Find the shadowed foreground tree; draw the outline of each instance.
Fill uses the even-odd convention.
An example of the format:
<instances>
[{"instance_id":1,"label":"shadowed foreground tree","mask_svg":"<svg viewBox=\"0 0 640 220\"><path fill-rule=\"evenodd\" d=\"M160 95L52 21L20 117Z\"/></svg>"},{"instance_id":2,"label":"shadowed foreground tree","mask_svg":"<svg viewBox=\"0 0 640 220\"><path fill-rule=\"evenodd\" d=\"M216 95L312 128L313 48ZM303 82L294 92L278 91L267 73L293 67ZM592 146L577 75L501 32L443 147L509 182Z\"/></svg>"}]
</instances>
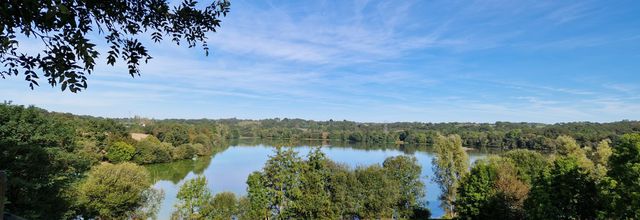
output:
<instances>
[{"instance_id":1,"label":"shadowed foreground tree","mask_svg":"<svg viewBox=\"0 0 640 220\"><path fill-rule=\"evenodd\" d=\"M60 219L69 218L71 201L66 189L70 187L74 181L78 180L90 166L90 161L80 156L74 152L73 144L76 138L72 124L58 115L49 114L37 108L0 104L0 170L5 170L7 179L7 186L5 211L29 219Z\"/></svg>"},{"instance_id":2,"label":"shadowed foreground tree","mask_svg":"<svg viewBox=\"0 0 640 220\"><path fill-rule=\"evenodd\" d=\"M114 65L118 59L126 62L130 76L140 75L139 65L152 58L145 47L137 38L148 33L155 42L160 42L166 36L178 45L185 40L189 47L202 46L208 56L207 33L216 31L221 22L219 18L225 16L229 12L230 2L226 0L214 0L203 9L199 9L195 0L185 0L180 4L172 8L166 0L114 0L110 1L96 0L18 0L0 3L0 62L4 67L0 72L0 77L15 76L23 74L32 89L39 84L38 79L43 76L51 86L60 85L61 90L75 92L87 88L87 75L92 73L99 55L96 45L86 36L97 33L104 37L109 49L105 51L107 64ZM23 47L25 37L41 40L42 52L27 51Z\"/></svg>"}]
</instances>

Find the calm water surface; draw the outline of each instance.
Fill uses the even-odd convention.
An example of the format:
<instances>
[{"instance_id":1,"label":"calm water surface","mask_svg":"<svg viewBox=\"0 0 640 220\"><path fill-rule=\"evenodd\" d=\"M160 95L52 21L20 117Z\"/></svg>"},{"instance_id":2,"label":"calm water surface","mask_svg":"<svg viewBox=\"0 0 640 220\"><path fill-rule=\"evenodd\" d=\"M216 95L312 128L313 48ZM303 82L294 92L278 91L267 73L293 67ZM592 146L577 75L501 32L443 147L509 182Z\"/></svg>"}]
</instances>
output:
<instances>
[{"instance_id":1,"label":"calm water surface","mask_svg":"<svg viewBox=\"0 0 640 220\"><path fill-rule=\"evenodd\" d=\"M186 160L163 164L159 164L147 166L152 176L154 183L154 188L163 190L165 195L158 214L158 219L170 219L171 213L175 210L176 196L180 186L186 181L194 178L198 175L204 175L208 181L208 187L215 193L227 191L232 192L239 196L246 195L246 179L250 173L261 170L270 155L274 154L275 147L269 144L245 143L239 143L229 147L222 151L209 157L202 157L195 160ZM323 146L322 150L331 160L348 165L352 167L380 164L388 157L400 155L414 155L422 168L422 179L426 186L426 200L433 216L441 216L444 212L440 205L438 198L441 193L437 184L432 181L433 173L432 165L433 153L428 151L417 151L409 149L372 149L367 147L344 144L302 144L293 148L304 158L314 146ZM489 154L478 150L468 152L471 163L472 162Z\"/></svg>"}]
</instances>

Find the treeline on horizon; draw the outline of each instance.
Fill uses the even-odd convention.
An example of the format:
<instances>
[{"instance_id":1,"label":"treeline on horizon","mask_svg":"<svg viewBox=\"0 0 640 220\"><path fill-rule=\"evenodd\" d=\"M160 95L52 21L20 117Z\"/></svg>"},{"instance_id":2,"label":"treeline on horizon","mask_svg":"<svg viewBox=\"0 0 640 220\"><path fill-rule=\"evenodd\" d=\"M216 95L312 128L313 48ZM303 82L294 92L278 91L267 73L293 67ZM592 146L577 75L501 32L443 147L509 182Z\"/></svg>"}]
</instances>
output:
<instances>
[{"instance_id":1,"label":"treeline on horizon","mask_svg":"<svg viewBox=\"0 0 640 220\"><path fill-rule=\"evenodd\" d=\"M630 120L603 123L591 122L573 122L549 124L522 122L468 123L459 122L437 123L407 122L379 123L368 123L349 121L318 121L299 119L280 118L259 120L239 119L164 119L160 120L137 117L131 118L108 118L52 112L33 107L46 114L66 120L72 120L73 124L87 131L81 134L97 134L99 130L110 133L116 137L109 138L126 140L131 138L129 133L142 133L152 135L162 142L170 143L176 146L192 143L198 143L206 145L231 139L246 138L256 138L278 140L327 140L373 144L388 146L406 144L411 144L431 146L438 134L445 135L456 134L460 136L465 147L482 148L552 150L557 147L556 138L563 135L572 137L582 147L595 147L602 140L608 139L612 140L623 134L640 132L640 121Z\"/></svg>"},{"instance_id":2,"label":"treeline on horizon","mask_svg":"<svg viewBox=\"0 0 640 220\"><path fill-rule=\"evenodd\" d=\"M640 132L640 122L627 120L607 123L582 122L560 123L555 124L498 122L494 123L430 123L408 122L382 123L362 123L350 121L318 121L298 119L271 119L257 120L223 119L216 120L206 119L175 119L155 120L139 118L117 120L130 126L131 130L154 135L162 139L167 129L177 129L192 136L200 130L209 127L217 127L226 138L255 138L285 140L333 140L357 143L400 145L401 144L433 145L434 139L438 134L446 135L453 134L459 135L462 139L464 147L485 148L551 150L557 147L556 138L563 135L570 136L576 140L581 146L594 147L603 139L613 139L622 134Z\"/></svg>"}]
</instances>

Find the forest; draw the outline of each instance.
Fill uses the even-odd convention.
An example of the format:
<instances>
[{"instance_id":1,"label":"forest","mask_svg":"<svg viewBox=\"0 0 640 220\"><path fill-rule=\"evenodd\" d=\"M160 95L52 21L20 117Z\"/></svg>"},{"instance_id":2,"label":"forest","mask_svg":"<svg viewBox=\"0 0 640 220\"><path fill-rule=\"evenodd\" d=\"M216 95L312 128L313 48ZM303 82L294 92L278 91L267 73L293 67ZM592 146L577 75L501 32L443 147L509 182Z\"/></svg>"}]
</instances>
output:
<instances>
[{"instance_id":1,"label":"forest","mask_svg":"<svg viewBox=\"0 0 640 220\"><path fill-rule=\"evenodd\" d=\"M432 145L435 137L439 134L447 135L456 134L461 137L464 146L474 148L526 149L539 150L552 150L557 146L555 140L558 136L565 135L573 137L581 146L588 146L595 147L601 140L614 138L622 134L640 132L640 121L623 121L607 123L579 122L550 124L501 122L491 123L420 123L416 122L376 123L363 123L348 121L317 121L298 119L278 119L250 120L230 119L210 120L206 119L194 120L154 120L139 118L117 120L129 125L131 130L144 133L152 134L162 139L169 128L182 132L183 141L188 135L193 136L204 127L216 127L227 138L254 138L284 140L333 140L372 144L399 144Z\"/></svg>"},{"instance_id":2,"label":"forest","mask_svg":"<svg viewBox=\"0 0 640 220\"><path fill-rule=\"evenodd\" d=\"M569 219L639 218L640 185L640 136L637 122L540 124L528 123L465 124L391 123L321 122L285 119L259 120L155 120L139 118L113 119L51 112L35 107L27 107L5 103L0 106L0 169L5 171L8 178L5 211L27 219L69 219L77 217L107 219L152 219L157 209L157 200L164 194L151 188L150 174L142 165L202 157L224 150L229 141L239 138L253 138L295 140L311 138L369 143L374 134L382 134L394 143L380 146L396 147L413 144L414 137L424 135L424 141L418 141L434 151L435 181L442 187L442 205L446 211L445 218L476 219L555 219L559 216ZM390 157L381 164L352 169L331 161L318 148L304 157L291 150L280 147L273 153L261 171L254 172L247 179L247 196L240 196L226 192L213 195L206 185L207 180L201 176L184 184L178 194L179 203L172 217L176 219L328 219L379 219L383 218L416 219L426 218L431 215L421 199L425 193L419 175L421 168L411 156ZM470 164L465 147L496 147L504 149L518 148ZM481 136L482 146L473 145L472 134ZM135 140L132 133L149 135ZM362 139L348 138L361 133ZM538 141L527 142L526 136Z\"/></svg>"}]
</instances>

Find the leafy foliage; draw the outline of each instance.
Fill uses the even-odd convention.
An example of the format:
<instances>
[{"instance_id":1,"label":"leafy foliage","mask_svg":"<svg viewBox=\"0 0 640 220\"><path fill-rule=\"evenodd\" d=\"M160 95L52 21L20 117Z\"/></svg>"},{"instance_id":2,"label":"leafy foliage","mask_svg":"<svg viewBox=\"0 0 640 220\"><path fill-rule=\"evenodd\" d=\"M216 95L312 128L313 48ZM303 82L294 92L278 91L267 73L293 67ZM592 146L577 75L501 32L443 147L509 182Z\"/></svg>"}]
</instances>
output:
<instances>
[{"instance_id":1,"label":"leafy foliage","mask_svg":"<svg viewBox=\"0 0 640 220\"><path fill-rule=\"evenodd\" d=\"M129 161L133 156L135 152L135 148L129 144L124 142L117 142L112 145L112 146L108 148L107 158L112 162L116 163L120 162Z\"/></svg>"},{"instance_id":2,"label":"leafy foliage","mask_svg":"<svg viewBox=\"0 0 640 220\"><path fill-rule=\"evenodd\" d=\"M611 217L623 219L636 219L640 218L640 133L624 135L616 141L613 149L613 153L609 159L609 163L610 169L608 173L610 180L606 183L610 185L606 194L608 202L612 204L611 213Z\"/></svg>"},{"instance_id":3,"label":"leafy foliage","mask_svg":"<svg viewBox=\"0 0 640 220\"><path fill-rule=\"evenodd\" d=\"M153 136L150 136L136 143L135 146L136 151L132 159L135 163L142 164L160 163L164 162L168 162L172 160L172 152L174 147L169 143L165 143L161 142Z\"/></svg>"},{"instance_id":4,"label":"leafy foliage","mask_svg":"<svg viewBox=\"0 0 640 220\"><path fill-rule=\"evenodd\" d=\"M250 175L248 181L248 197L251 208L245 217L260 218L330 219L373 218L411 218L414 214L429 215L428 211L418 201L424 193L423 184L420 180L420 167L416 164L415 159L403 156L388 158L383 166L377 165L362 167L352 170L328 160L319 149L312 150L306 160L300 159L294 151L278 148L275 153L267 162L262 172L256 172Z\"/></svg>"},{"instance_id":5,"label":"leafy foliage","mask_svg":"<svg viewBox=\"0 0 640 220\"><path fill-rule=\"evenodd\" d=\"M207 206L212 197L211 193L207 186L206 178L202 176L199 176L194 179L189 180L183 184L178 192L177 197L179 202L176 206L177 210L174 214L174 218L183 219L205 219L209 215L212 210L207 209Z\"/></svg>"},{"instance_id":6,"label":"leafy foliage","mask_svg":"<svg viewBox=\"0 0 640 220\"><path fill-rule=\"evenodd\" d=\"M0 6L0 61L7 69L0 71L0 77L4 77L23 73L31 88L38 85L38 79L43 75L51 86L59 86L63 91L68 88L73 93L87 88L87 75L92 73L99 55L96 45L87 36L96 32L104 37L105 42L109 48L106 52L107 64L113 65L120 59L125 62L132 77L140 74L140 64L152 58L145 47L137 38L148 33L155 42L161 42L166 35L176 44L186 41L188 47L202 46L208 56L207 33L216 31L222 21L218 20L229 12L230 3L226 0L216 0L202 9L197 8L197 2L193 0L186 0L173 8L164 0L135 1L131 0L102 1L98 0L59 0L26 1L10 1ZM33 54L20 49L21 36L32 37L41 40L43 49L41 53Z\"/></svg>"},{"instance_id":7,"label":"leafy foliage","mask_svg":"<svg viewBox=\"0 0 640 220\"><path fill-rule=\"evenodd\" d=\"M445 135L458 134L461 138L463 146L477 148L526 149L534 150L553 151L557 149L559 136L565 136L572 137L581 148L590 147L594 148L603 140L608 139L612 140L621 135L640 131L640 121L623 121L608 123L576 122L572 123L543 124L539 123L513 123L507 122L485 123L408 123L404 122L388 123L362 123L350 121L316 121L299 119L275 118L276 119L252 120L226 119L214 120L169 120L155 121L168 124L173 123L181 123L187 125L199 125L208 124L225 127L223 129L228 131L228 137L234 138L241 137L251 137L269 140L304 140L311 139L348 141L370 145L388 144L392 146L396 144L418 144L423 149L432 144L439 134Z\"/></svg>"},{"instance_id":8,"label":"leafy foliage","mask_svg":"<svg viewBox=\"0 0 640 220\"><path fill-rule=\"evenodd\" d=\"M514 150L508 151L501 156L512 160L517 170L517 174L520 179L529 184L540 175L549 166L547 159L541 153L534 151L522 149L518 149Z\"/></svg>"},{"instance_id":9,"label":"leafy foliage","mask_svg":"<svg viewBox=\"0 0 640 220\"><path fill-rule=\"evenodd\" d=\"M434 145L435 156L432 162L434 166L434 180L439 184L442 191L441 199L443 209L445 209L446 215L455 216L454 209L454 203L457 196L457 192L456 190L459 185L459 180L468 170L469 165L468 156L462 146L460 136L456 135L446 136L439 135L436 139Z\"/></svg>"},{"instance_id":10,"label":"leafy foliage","mask_svg":"<svg viewBox=\"0 0 640 220\"><path fill-rule=\"evenodd\" d=\"M123 219L133 215L137 209L145 204L145 191L150 190L149 174L146 169L132 163L124 162L125 163L115 164L104 163L94 167L89 173L87 178L79 187L78 199L81 206L87 210L86 214L108 219Z\"/></svg>"},{"instance_id":11,"label":"leafy foliage","mask_svg":"<svg viewBox=\"0 0 640 220\"><path fill-rule=\"evenodd\" d=\"M530 195L526 203L527 214L529 218L538 219L593 219L597 217L597 210L602 209L602 204L599 198L599 192L595 180L590 176L589 171L585 167L581 166L579 159L573 156L563 156L556 159L553 163L548 172L543 173L543 175L532 183L532 187Z\"/></svg>"},{"instance_id":12,"label":"leafy foliage","mask_svg":"<svg viewBox=\"0 0 640 220\"><path fill-rule=\"evenodd\" d=\"M424 184L420 179L421 172L422 170L420 166L417 162L416 158L405 156L389 157L383 162L383 166L387 172L388 177L391 179L399 182L400 197L397 205L400 217L405 218L409 218L413 214L414 208L422 206L420 201L426 194L424 188Z\"/></svg>"},{"instance_id":13,"label":"leafy foliage","mask_svg":"<svg viewBox=\"0 0 640 220\"><path fill-rule=\"evenodd\" d=\"M0 104L0 170L6 170L8 180L7 203L5 210L25 218L34 219L58 219L68 217L72 203L65 191L91 166L90 160L80 156L74 152L75 133L72 125L58 115L50 114L34 107L13 106L6 104Z\"/></svg>"},{"instance_id":14,"label":"leafy foliage","mask_svg":"<svg viewBox=\"0 0 640 220\"><path fill-rule=\"evenodd\" d=\"M524 206L524 202L527 198L529 191L529 185L525 182L521 180L524 173L520 172L516 165L510 158L504 157L492 157L478 161L468 174L464 176L458 189L459 196L455 203L455 209L460 218L465 219L523 219L525 215Z\"/></svg>"}]
</instances>

